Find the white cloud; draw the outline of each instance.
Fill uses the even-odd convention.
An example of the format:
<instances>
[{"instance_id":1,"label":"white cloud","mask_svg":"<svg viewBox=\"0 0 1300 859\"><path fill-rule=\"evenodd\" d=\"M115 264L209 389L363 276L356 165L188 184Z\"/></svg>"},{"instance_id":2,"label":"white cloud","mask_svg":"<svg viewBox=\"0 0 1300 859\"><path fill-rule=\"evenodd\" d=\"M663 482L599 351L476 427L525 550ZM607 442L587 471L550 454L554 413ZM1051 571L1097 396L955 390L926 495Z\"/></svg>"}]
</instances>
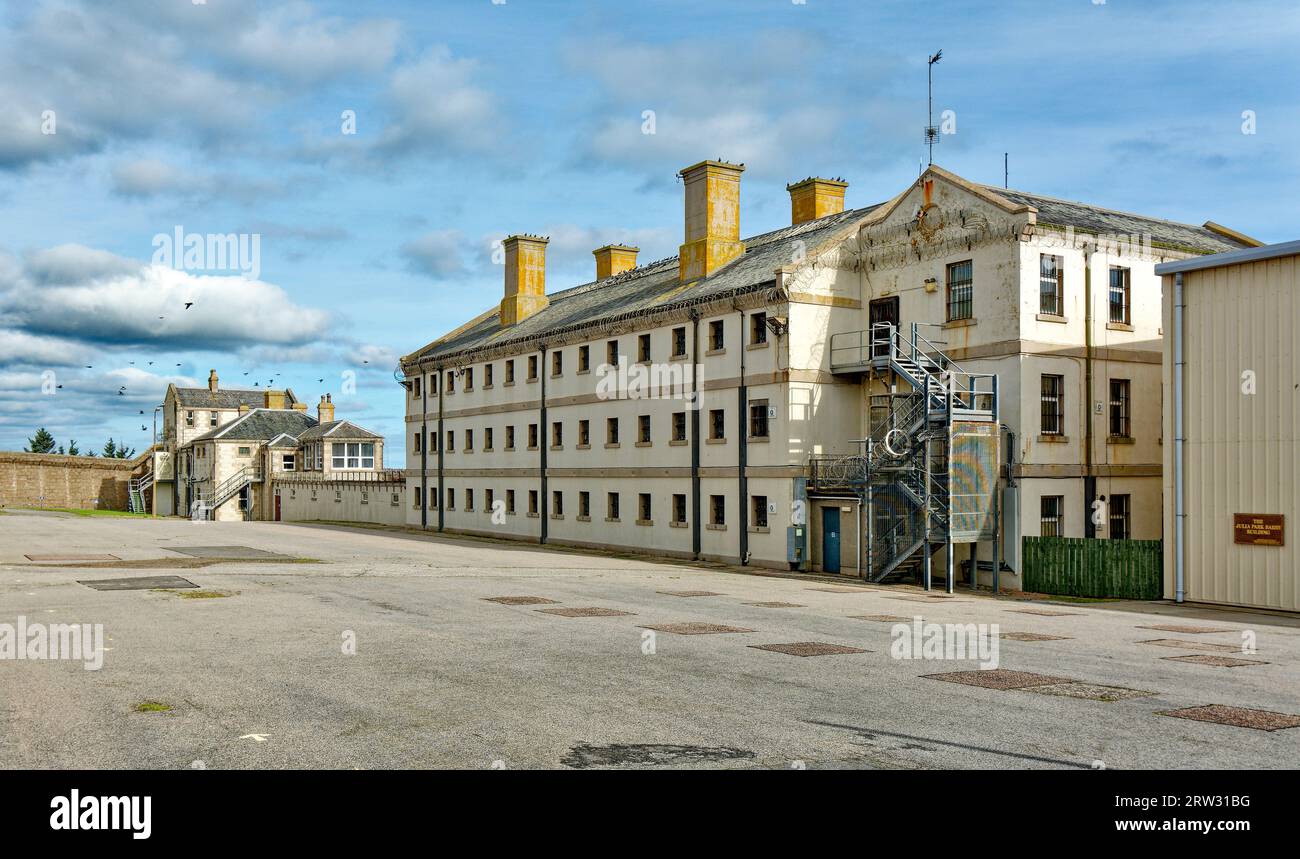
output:
<instances>
[{"instance_id":1,"label":"white cloud","mask_svg":"<svg viewBox=\"0 0 1300 859\"><path fill-rule=\"evenodd\" d=\"M437 279L448 279L465 273L467 269L463 255L467 239L458 229L432 230L401 246L400 251L410 271Z\"/></svg>"},{"instance_id":2,"label":"white cloud","mask_svg":"<svg viewBox=\"0 0 1300 859\"><path fill-rule=\"evenodd\" d=\"M400 29L396 21L371 19L350 24L337 17L316 18L308 4L294 3L270 11L220 49L254 69L273 72L298 83L322 81L350 73L375 73L385 68L392 59Z\"/></svg>"},{"instance_id":3,"label":"white cloud","mask_svg":"<svg viewBox=\"0 0 1300 859\"><path fill-rule=\"evenodd\" d=\"M449 149L461 151L483 151L494 147L503 134L503 122L490 92L472 81L478 65L472 60L454 58L447 46L434 46L416 60L398 67L392 74L384 100L392 114L392 119L380 137L379 150L390 155L414 152L444 153Z\"/></svg>"}]
</instances>

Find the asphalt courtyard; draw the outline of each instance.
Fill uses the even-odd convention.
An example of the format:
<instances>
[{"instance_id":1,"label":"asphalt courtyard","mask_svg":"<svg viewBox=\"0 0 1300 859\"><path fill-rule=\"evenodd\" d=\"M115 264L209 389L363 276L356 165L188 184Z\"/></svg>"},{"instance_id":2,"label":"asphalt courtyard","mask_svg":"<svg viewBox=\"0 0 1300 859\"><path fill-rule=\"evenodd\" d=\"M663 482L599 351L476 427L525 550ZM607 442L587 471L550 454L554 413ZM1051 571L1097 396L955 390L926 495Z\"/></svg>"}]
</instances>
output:
<instances>
[{"instance_id":1,"label":"asphalt courtyard","mask_svg":"<svg viewBox=\"0 0 1300 859\"><path fill-rule=\"evenodd\" d=\"M1161 603L1043 603L969 594L927 596L915 588L838 586L823 579L757 575L721 568L402 532L303 524L186 522L8 511L0 515L0 625L102 624L101 668L73 660L0 658L0 766L46 768L492 768L696 767L719 768L1293 768L1299 764L1300 712L1300 618ZM891 646L896 623L997 624L997 671L981 671L978 658L900 658ZM80 582L179 575L198 588L97 589Z\"/></svg>"}]
</instances>

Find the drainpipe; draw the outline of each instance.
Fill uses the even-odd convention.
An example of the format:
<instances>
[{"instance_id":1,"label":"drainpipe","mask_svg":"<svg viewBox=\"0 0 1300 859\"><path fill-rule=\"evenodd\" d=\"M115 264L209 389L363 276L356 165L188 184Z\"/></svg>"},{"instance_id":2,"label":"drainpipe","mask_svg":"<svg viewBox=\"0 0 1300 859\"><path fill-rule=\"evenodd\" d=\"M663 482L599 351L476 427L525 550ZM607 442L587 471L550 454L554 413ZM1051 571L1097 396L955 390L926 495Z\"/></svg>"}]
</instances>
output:
<instances>
[{"instance_id":1,"label":"drainpipe","mask_svg":"<svg viewBox=\"0 0 1300 859\"><path fill-rule=\"evenodd\" d=\"M1084 490L1085 500L1084 521L1085 537L1092 538L1096 536L1096 529L1092 516L1096 492L1096 479L1093 473L1092 461L1093 451L1093 341L1092 262L1093 251L1086 243L1084 247L1085 263L1084 283L1085 301L1085 391L1084 416Z\"/></svg>"},{"instance_id":2,"label":"drainpipe","mask_svg":"<svg viewBox=\"0 0 1300 859\"><path fill-rule=\"evenodd\" d=\"M444 458L445 441L443 419L444 392L446 380L444 374L444 368L440 366L436 369L438 376L438 406L437 429L438 435L437 458L438 525L436 529L440 532L444 530L445 523Z\"/></svg>"},{"instance_id":3,"label":"drainpipe","mask_svg":"<svg viewBox=\"0 0 1300 859\"><path fill-rule=\"evenodd\" d=\"M700 386L700 354L698 346L699 324L700 317L697 310L691 309L690 316L692 325L691 344L692 378L692 400L690 404L689 415L691 495L691 542L693 558L699 560L701 552L701 527L700 428L701 395Z\"/></svg>"},{"instance_id":4,"label":"drainpipe","mask_svg":"<svg viewBox=\"0 0 1300 859\"><path fill-rule=\"evenodd\" d=\"M748 519L748 491L746 471L747 465L747 387L745 383L745 373L746 369L745 316L743 310L739 310L740 326L739 342L740 370L738 391L739 409L738 458L739 480L739 555L741 565L747 565L749 560Z\"/></svg>"},{"instance_id":5,"label":"drainpipe","mask_svg":"<svg viewBox=\"0 0 1300 859\"><path fill-rule=\"evenodd\" d=\"M548 494L547 471L547 454L550 441L546 402L546 382L548 371L546 360L547 350L545 344L539 344L540 353L539 364L540 390L539 425L539 502L540 530L539 543L546 544L548 536Z\"/></svg>"},{"instance_id":6,"label":"drainpipe","mask_svg":"<svg viewBox=\"0 0 1300 859\"><path fill-rule=\"evenodd\" d=\"M428 448L427 408L428 378L422 365L416 365L420 372L421 384L421 461L420 476L421 498L421 530L428 528L428 486L427 482Z\"/></svg>"},{"instance_id":7,"label":"drainpipe","mask_svg":"<svg viewBox=\"0 0 1300 859\"><path fill-rule=\"evenodd\" d=\"M1185 369L1184 346L1184 325L1185 303L1183 272L1175 273L1173 313L1173 403L1174 458L1175 550L1175 598L1178 603L1184 602L1185 546L1185 526L1186 514L1184 496L1185 485L1184 462L1185 450L1184 401L1184 377Z\"/></svg>"}]
</instances>

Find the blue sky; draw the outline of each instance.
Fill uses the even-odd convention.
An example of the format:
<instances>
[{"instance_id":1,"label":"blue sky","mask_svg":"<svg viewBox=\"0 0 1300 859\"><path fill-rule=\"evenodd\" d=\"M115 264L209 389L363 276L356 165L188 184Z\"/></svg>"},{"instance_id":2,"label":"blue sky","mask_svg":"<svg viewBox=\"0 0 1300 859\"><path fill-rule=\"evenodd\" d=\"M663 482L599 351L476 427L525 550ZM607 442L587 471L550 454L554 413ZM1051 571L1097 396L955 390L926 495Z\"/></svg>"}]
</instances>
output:
<instances>
[{"instance_id":1,"label":"blue sky","mask_svg":"<svg viewBox=\"0 0 1300 859\"><path fill-rule=\"evenodd\" d=\"M291 386L308 403L332 392L340 414L391 437L389 465L401 465L402 404L392 373L397 358L499 301L502 270L491 261L492 241L514 232L549 234L548 287L555 290L592 279L592 249L613 240L637 244L643 261L674 255L682 237L679 168L708 157L744 162L742 234L783 226L790 214L784 184L811 175L844 176L850 207L887 200L914 178L924 154L926 56L939 48L935 111L954 110L957 129L936 148L935 161L971 180L1001 184L1004 151L1010 153L1011 187L1194 223L1213 219L1269 242L1297 239L1300 12L1293 1L917 2L810 0L611 2L574 0L258 3L251 0L119 0L113 3L35 0L0 4L0 447L20 450L37 426L96 449L111 435L142 449L166 383L202 384L213 366L227 385ZM186 232L259 235L258 279L227 270L173 271L153 265L156 235ZM356 134L342 134L343 111L354 111ZM643 134L645 111L654 111L655 134ZM1242 133L1245 111L1254 112L1254 134Z\"/></svg>"}]
</instances>

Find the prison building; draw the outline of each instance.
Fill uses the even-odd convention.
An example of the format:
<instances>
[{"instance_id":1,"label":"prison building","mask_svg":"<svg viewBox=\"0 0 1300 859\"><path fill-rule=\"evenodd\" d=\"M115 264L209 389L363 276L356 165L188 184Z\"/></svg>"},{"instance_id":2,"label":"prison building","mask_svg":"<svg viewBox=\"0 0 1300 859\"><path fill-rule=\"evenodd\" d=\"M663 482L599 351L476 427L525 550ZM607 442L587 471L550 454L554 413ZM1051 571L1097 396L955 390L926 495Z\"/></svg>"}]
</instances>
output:
<instances>
[{"instance_id":1,"label":"prison building","mask_svg":"<svg viewBox=\"0 0 1300 859\"><path fill-rule=\"evenodd\" d=\"M1251 240L1211 223L1193 226L972 183L935 165L886 203L845 209L846 181L813 177L789 185L791 223L774 231L742 239L739 216L743 165L707 160L680 171L684 195L683 242L676 257L640 264L637 248L613 245L594 250L594 280L548 292L545 237L523 234L506 238L503 292L499 304L401 359L406 396L408 524L425 528L544 542L862 576L872 580L933 576L952 582L961 567L988 580L996 569L1015 585L1020 535L1160 537L1160 283L1155 264L1250 246Z\"/></svg>"}]
</instances>

